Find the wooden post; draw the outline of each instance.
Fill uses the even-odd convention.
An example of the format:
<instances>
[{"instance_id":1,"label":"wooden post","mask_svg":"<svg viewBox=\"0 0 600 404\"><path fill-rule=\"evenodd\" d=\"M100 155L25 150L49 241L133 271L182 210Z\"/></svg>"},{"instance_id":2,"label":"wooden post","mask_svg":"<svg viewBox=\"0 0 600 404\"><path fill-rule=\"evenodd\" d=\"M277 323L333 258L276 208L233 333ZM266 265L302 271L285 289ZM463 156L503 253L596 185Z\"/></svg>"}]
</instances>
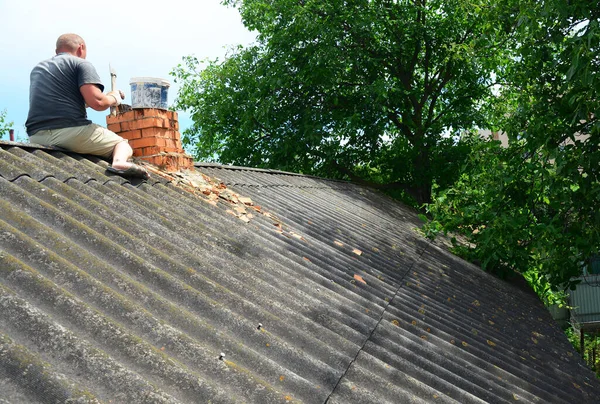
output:
<instances>
[{"instance_id":1,"label":"wooden post","mask_svg":"<svg viewBox=\"0 0 600 404\"><path fill-rule=\"evenodd\" d=\"M585 344L584 331L582 326L580 329L580 347L582 358L585 358Z\"/></svg>"}]
</instances>

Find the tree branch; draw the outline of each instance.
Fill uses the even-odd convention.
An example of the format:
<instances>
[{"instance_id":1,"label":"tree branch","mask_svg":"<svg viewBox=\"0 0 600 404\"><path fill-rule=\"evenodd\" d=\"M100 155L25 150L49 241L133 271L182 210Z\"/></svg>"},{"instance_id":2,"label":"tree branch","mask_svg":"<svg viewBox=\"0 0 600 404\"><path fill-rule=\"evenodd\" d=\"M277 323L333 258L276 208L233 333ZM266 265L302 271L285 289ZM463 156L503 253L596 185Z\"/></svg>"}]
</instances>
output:
<instances>
[{"instance_id":1,"label":"tree branch","mask_svg":"<svg viewBox=\"0 0 600 404\"><path fill-rule=\"evenodd\" d=\"M253 115L252 119L256 125L260 128L263 133L263 135L261 136L253 142L253 146L260 142L267 138L272 138L272 135L268 129L260 122Z\"/></svg>"},{"instance_id":2,"label":"tree branch","mask_svg":"<svg viewBox=\"0 0 600 404\"><path fill-rule=\"evenodd\" d=\"M408 125L407 125L401 121L400 120L396 112L390 112L389 114L388 112L388 117L397 128L410 140L414 138L414 134Z\"/></svg>"},{"instance_id":3,"label":"tree branch","mask_svg":"<svg viewBox=\"0 0 600 404\"><path fill-rule=\"evenodd\" d=\"M454 98L453 102L433 119L432 118L434 110L433 108L433 104L434 103L430 104L428 118L427 122L429 126L430 125L435 124L441 117L445 115L448 111L453 109L452 107L456 102L473 97L473 94L467 94L459 97ZM482 88L490 88L499 83L494 82ZM437 91L435 101L441 93Z\"/></svg>"}]
</instances>

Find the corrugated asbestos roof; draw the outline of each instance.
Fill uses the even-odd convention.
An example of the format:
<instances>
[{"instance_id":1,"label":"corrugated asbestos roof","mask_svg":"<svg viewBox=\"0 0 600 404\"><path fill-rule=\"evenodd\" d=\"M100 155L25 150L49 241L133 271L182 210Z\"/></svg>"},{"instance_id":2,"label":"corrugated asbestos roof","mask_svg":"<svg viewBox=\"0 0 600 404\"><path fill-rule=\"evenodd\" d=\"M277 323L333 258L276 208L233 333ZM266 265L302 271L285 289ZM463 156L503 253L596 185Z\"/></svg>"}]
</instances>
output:
<instances>
[{"instance_id":1,"label":"corrugated asbestos roof","mask_svg":"<svg viewBox=\"0 0 600 404\"><path fill-rule=\"evenodd\" d=\"M3 141L0 151L0 403L67 402L147 403L152 402L221 403L240 402L265 403L474 403L491 402L585 403L598 402L600 386L536 297L493 277L424 240L416 230L420 223L413 212L384 196L360 186L287 173L199 164L197 170L222 182L240 197L251 198L254 207L219 199L210 198L155 175L149 181L133 184L105 173L106 161Z\"/></svg>"}]
</instances>

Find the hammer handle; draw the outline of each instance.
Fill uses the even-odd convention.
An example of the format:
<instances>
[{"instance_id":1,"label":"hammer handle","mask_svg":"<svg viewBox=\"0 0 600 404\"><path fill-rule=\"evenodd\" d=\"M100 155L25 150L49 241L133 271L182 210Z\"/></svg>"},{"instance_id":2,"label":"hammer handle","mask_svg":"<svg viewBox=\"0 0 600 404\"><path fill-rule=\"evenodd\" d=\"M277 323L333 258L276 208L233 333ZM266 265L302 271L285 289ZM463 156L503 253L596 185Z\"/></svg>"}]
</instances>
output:
<instances>
[{"instance_id":1,"label":"hammer handle","mask_svg":"<svg viewBox=\"0 0 600 404\"><path fill-rule=\"evenodd\" d=\"M112 68L110 72L111 80L111 91L115 91L116 87L116 75L112 73ZM116 106L111 106L110 109L110 115L112 116L116 116Z\"/></svg>"}]
</instances>

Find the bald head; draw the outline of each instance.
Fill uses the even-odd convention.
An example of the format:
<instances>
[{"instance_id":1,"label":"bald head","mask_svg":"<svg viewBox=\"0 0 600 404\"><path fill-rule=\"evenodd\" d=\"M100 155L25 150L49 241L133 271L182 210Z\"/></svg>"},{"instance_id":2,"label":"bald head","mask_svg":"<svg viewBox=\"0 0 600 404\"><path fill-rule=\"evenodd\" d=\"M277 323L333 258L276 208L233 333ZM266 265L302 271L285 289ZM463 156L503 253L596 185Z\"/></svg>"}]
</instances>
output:
<instances>
[{"instance_id":1,"label":"bald head","mask_svg":"<svg viewBox=\"0 0 600 404\"><path fill-rule=\"evenodd\" d=\"M65 52L67 53L76 54L80 48L85 48L85 42L80 36L75 34L70 33L61 35L57 40L56 45L56 54Z\"/></svg>"}]
</instances>

